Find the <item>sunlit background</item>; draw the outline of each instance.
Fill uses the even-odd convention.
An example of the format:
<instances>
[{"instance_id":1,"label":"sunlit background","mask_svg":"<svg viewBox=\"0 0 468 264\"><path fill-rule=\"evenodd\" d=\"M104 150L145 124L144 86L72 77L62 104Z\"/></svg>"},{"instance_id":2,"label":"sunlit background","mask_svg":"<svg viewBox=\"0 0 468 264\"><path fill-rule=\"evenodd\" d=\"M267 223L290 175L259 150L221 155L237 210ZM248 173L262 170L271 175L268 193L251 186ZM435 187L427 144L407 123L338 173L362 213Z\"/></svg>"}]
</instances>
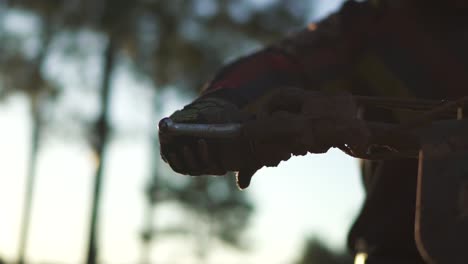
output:
<instances>
[{"instance_id":1,"label":"sunlit background","mask_svg":"<svg viewBox=\"0 0 468 264\"><path fill-rule=\"evenodd\" d=\"M276 168L263 169L256 174L250 188L241 192L236 189L233 178L192 178L174 174L159 158L156 123L194 98L201 84L221 65L318 19L338 8L342 1L336 0L284 1L262 0L225 1L205 0L170 1L118 1L92 0L56 1L36 0L0 1L0 261L15 262L22 256L25 263L82 263L90 260L90 251L96 252L98 263L321 263L319 251L329 254L329 263L344 263L346 234L358 211L363 198L357 161L337 151L292 159ZM28 194L32 196L29 224L24 222ZM101 179L100 188L96 188L96 179Z\"/></svg>"}]
</instances>

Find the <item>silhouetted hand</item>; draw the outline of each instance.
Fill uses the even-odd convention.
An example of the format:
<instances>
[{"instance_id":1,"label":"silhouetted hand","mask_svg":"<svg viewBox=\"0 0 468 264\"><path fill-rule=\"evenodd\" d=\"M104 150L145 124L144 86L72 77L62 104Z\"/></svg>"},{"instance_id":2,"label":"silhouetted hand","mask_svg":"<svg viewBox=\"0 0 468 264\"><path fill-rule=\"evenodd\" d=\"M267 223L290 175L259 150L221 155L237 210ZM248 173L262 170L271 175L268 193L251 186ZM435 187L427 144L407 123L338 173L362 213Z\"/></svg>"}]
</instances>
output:
<instances>
[{"instance_id":1,"label":"silhouetted hand","mask_svg":"<svg viewBox=\"0 0 468 264\"><path fill-rule=\"evenodd\" d=\"M240 156L241 156L240 141L235 142L236 139L228 140L223 140L200 138L185 136L174 136L169 134L165 134L160 131L159 135L160 141L161 156L171 167L174 171L182 174L195 176L202 175L223 175L232 170L241 166ZM228 102L217 99L210 98L198 100L169 116L173 122L180 123L212 124L235 123L241 123L248 119L248 114L243 113L234 105Z\"/></svg>"},{"instance_id":2,"label":"silhouetted hand","mask_svg":"<svg viewBox=\"0 0 468 264\"><path fill-rule=\"evenodd\" d=\"M289 159L291 155L290 149L287 145L289 141L278 138L267 131L250 128L258 128L260 124L250 115L242 112L230 103L214 99L196 101L182 110L176 112L170 117L173 122L180 123L214 124L238 123L243 124L242 135L238 138L221 139L207 138L200 138L189 136L176 136L160 131L161 156L171 167L175 171L179 173L193 176L204 175L223 175L230 171L238 171L237 182L240 188L246 188L250 183L251 178L256 171L264 166L276 166L283 160ZM265 140L269 138L275 139L277 141ZM280 127L277 123L270 126ZM263 125L270 125L264 122Z\"/></svg>"}]
</instances>

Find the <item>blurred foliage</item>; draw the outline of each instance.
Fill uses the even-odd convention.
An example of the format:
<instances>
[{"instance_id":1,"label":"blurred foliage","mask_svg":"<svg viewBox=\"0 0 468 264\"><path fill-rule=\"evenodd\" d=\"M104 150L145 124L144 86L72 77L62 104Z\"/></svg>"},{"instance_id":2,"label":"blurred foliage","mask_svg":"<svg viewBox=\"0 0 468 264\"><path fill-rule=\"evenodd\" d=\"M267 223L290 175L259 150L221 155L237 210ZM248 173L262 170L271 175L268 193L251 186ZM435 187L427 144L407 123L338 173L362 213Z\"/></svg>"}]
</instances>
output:
<instances>
[{"instance_id":1,"label":"blurred foliage","mask_svg":"<svg viewBox=\"0 0 468 264\"><path fill-rule=\"evenodd\" d=\"M7 31L0 27L0 99L4 98L8 95L14 92L21 92L31 97L37 97L43 91L49 93L50 98L54 98L58 89L57 85L53 82L46 79L42 71L42 64L47 54L51 38L51 25L47 19L42 19L42 31L33 36L24 36ZM38 48L33 52L27 49L24 44L32 37L38 42ZM3 10L0 14L2 16Z\"/></svg>"},{"instance_id":2,"label":"blurred foliage","mask_svg":"<svg viewBox=\"0 0 468 264\"><path fill-rule=\"evenodd\" d=\"M28 9L45 17L54 16L59 28L71 30L75 29L88 28L107 34L117 34L122 48L134 59L138 69L148 74L159 85L178 84L187 87L198 87L218 67L228 54L232 54L242 48L245 43L273 41L281 35L302 25L307 14L309 2L305 1L272 1L256 5L254 1L212 0L141 0L137 1L113 0L9 0L11 6Z\"/></svg>"},{"instance_id":3,"label":"blurred foliage","mask_svg":"<svg viewBox=\"0 0 468 264\"><path fill-rule=\"evenodd\" d=\"M243 193L239 191L233 181L224 179L220 177L210 177L180 182L170 181L165 181L158 178L153 178L153 182L148 186L147 195L150 204L160 203L175 200L179 201L190 216L189 219L204 218L206 223L209 225L210 234L207 235L216 237L221 241L240 249L244 249L240 240L242 231L247 224L253 208L248 199ZM187 225L177 225L164 228L166 230L156 230L156 233L167 233L167 230L178 230L185 234L196 233L198 230L190 230ZM144 233L148 237L152 233Z\"/></svg>"},{"instance_id":4,"label":"blurred foliage","mask_svg":"<svg viewBox=\"0 0 468 264\"><path fill-rule=\"evenodd\" d=\"M50 44L65 35L71 43L84 29L102 37L104 42L111 42L115 47L114 55L125 56L132 64L134 71L152 80L155 88L173 87L195 91L228 59L238 56L275 39L303 25L310 10L308 1L279 0L273 1L221 0L7 0L7 9L0 12L25 12L26 16L35 17L39 31L33 35L23 36L0 29L0 97L16 92L21 92L34 99L38 93L45 99L34 103L45 104L51 98L61 99L66 90L48 77L44 64L48 56L54 52L65 52L77 63L81 59L83 51L92 48L85 45L71 44L67 46ZM236 189L234 182L229 178L200 178L180 184L174 177L161 177L165 173L156 162L145 194L152 210L164 202L175 201L183 206L194 218L207 219L212 235L229 244L241 249L240 235L247 225L253 208L247 197ZM99 101L101 109L93 123L80 124L102 141L107 141L108 129L112 130L106 113L108 104L101 97ZM153 229L149 225L142 234L143 242L148 243L154 238ZM22 45L31 38L40 43L33 52ZM155 160L160 159L156 141L154 148ZM112 75L113 66L108 70L102 70L102 74ZM104 160L105 151L99 151L99 160ZM93 148L105 148L105 142L101 143ZM172 230L183 230L184 226L175 226ZM111 59L114 65L122 61L118 59ZM104 61L106 47L100 55ZM162 107L154 105L155 112ZM106 129L96 130L96 125ZM75 121L74 116L66 118ZM103 75L102 79L111 79Z\"/></svg>"},{"instance_id":5,"label":"blurred foliage","mask_svg":"<svg viewBox=\"0 0 468 264\"><path fill-rule=\"evenodd\" d=\"M281 36L302 26L309 10L307 1L279 0L266 1L198 0L139 0L135 1L115 0L8 0L7 4L8 10L27 12L37 20L38 34L18 37L20 36L0 31L0 64L2 68L0 74L5 85L0 85L0 96L23 89L48 90L42 95L48 98L56 98L63 90L58 83L47 75L42 66L37 63L37 56L28 56L29 51L19 44L29 42L33 39L41 41L46 34L50 43L59 42L49 53L58 52L57 48L64 49L60 52L70 55L77 62L82 59L87 47L78 39L85 30L104 36L103 41L111 36L117 39L119 52L124 54L131 61L134 72L152 80L157 88L176 87L197 92L222 63L228 59L243 54L264 43L276 40ZM24 78L24 71L29 68L34 68L44 85L25 85L20 83L31 78ZM89 123L82 125L90 127L93 123L75 114L69 120ZM39 48L36 53L44 52L47 58L47 49ZM74 123L66 125L77 130ZM62 134L77 133L71 131ZM68 119L61 117L61 121ZM64 35L67 41L63 41Z\"/></svg>"},{"instance_id":6,"label":"blurred foliage","mask_svg":"<svg viewBox=\"0 0 468 264\"><path fill-rule=\"evenodd\" d=\"M330 249L325 245L318 239L314 238L310 238L306 240L305 245L302 251L302 255L296 263L299 264L350 264L354 263L354 258L349 253L343 252L337 252Z\"/></svg>"}]
</instances>

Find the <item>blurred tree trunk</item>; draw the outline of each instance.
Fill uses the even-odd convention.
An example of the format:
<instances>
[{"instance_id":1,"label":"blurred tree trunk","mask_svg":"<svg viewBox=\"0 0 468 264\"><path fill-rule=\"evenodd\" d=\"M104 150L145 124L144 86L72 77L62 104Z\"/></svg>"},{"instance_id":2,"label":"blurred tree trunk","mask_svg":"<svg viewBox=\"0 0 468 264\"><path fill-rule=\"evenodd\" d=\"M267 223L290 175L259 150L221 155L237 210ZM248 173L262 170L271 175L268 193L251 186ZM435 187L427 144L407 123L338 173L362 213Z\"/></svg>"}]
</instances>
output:
<instances>
[{"instance_id":1,"label":"blurred tree trunk","mask_svg":"<svg viewBox=\"0 0 468 264\"><path fill-rule=\"evenodd\" d=\"M145 198L145 206L143 218L143 230L141 236L141 249L140 264L150 264L151 260L152 244L155 240L155 231L153 227L154 223L154 215L155 209L158 204L158 193L160 174L160 149L159 138L156 132L152 139L152 148L153 154L156 158L151 163L152 168L151 169L152 176L149 181L146 187ZM153 112L154 120L158 117L161 111L161 107L163 103L158 94L156 94L154 102L154 107Z\"/></svg>"},{"instance_id":2,"label":"blurred tree trunk","mask_svg":"<svg viewBox=\"0 0 468 264\"><path fill-rule=\"evenodd\" d=\"M44 19L42 42L40 50L31 69L30 76L25 76L25 78L29 78L28 87L26 87L29 91L28 95L29 97L31 121L31 139L28 163L28 168L25 185L25 190L23 206L23 213L21 221L18 251L18 263L21 264L25 263L27 244L31 219L31 214L35 181L38 156L39 152L42 128L42 105L46 96L47 95L43 94L47 92L39 87L43 85L43 81L41 73L42 66L48 53L52 35L52 27L50 17L46 16Z\"/></svg>"},{"instance_id":3,"label":"blurred tree trunk","mask_svg":"<svg viewBox=\"0 0 468 264\"><path fill-rule=\"evenodd\" d=\"M31 146L29 154L27 177L25 184L25 190L23 206L23 213L21 222L18 251L18 263L21 264L25 263L25 259L31 216L31 211L32 207L34 186L36 175L36 171L39 148L39 144L41 132L41 116L39 112L39 99L37 95L32 95L30 101L30 109L32 121L31 128Z\"/></svg>"},{"instance_id":4,"label":"blurred tree trunk","mask_svg":"<svg viewBox=\"0 0 468 264\"><path fill-rule=\"evenodd\" d=\"M153 240L154 240L153 223L154 204L149 202L148 201L145 205L144 213L143 218L144 224L144 228L141 235L141 248L140 263L143 264L150 264L151 262L151 248Z\"/></svg>"},{"instance_id":5,"label":"blurred tree trunk","mask_svg":"<svg viewBox=\"0 0 468 264\"><path fill-rule=\"evenodd\" d=\"M94 187L92 202L92 208L90 221L89 240L88 244L87 261L88 264L92 264L97 263L98 253L98 236L99 230L98 226L101 195L105 161L106 148L110 133L109 118L111 95L111 78L115 63L117 38L114 34L110 34L108 42L104 52L103 75L100 92L100 97L101 111L95 125L93 139L93 149L96 161L96 167Z\"/></svg>"}]
</instances>

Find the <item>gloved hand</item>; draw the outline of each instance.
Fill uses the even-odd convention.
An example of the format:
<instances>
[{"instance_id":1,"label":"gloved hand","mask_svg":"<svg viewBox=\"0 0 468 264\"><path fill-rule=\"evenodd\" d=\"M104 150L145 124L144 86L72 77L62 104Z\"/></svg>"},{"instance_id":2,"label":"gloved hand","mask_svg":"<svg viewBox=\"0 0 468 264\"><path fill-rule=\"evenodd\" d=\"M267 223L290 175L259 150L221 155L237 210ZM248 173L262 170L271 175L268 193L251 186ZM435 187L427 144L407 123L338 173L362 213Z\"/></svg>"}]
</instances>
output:
<instances>
[{"instance_id":1,"label":"gloved hand","mask_svg":"<svg viewBox=\"0 0 468 264\"><path fill-rule=\"evenodd\" d=\"M214 140L199 138L168 135L160 132L159 134L161 155L164 161L168 163L175 172L194 176L203 175L224 175L238 163L240 162L236 155L231 155L229 159L222 154L230 148L236 147L237 149L231 151L238 154L240 150L239 144L236 145L231 142L224 140ZM212 98L198 99L170 116L173 122L180 123L214 124L231 123L241 123L250 118L249 115L241 111L234 105L226 101Z\"/></svg>"},{"instance_id":2,"label":"gloved hand","mask_svg":"<svg viewBox=\"0 0 468 264\"><path fill-rule=\"evenodd\" d=\"M192 175L223 175L230 171L238 171L237 179L238 185L242 189L248 187L252 176L259 169L264 166L276 166L283 160L289 159L291 155L290 147L288 141L275 137L280 134L283 138L290 135L289 130L272 135L268 133L260 134L264 130L250 129L258 126L257 121L250 115L237 109L233 104L217 99L204 99L198 100L173 114L170 118L177 123L217 124L228 123L245 123L242 133L245 137L234 139L207 139L191 137L173 136L160 132L161 156L177 173ZM262 123L264 128L277 126L270 121L278 122L277 120L270 120ZM263 140L270 138L275 140Z\"/></svg>"}]
</instances>

